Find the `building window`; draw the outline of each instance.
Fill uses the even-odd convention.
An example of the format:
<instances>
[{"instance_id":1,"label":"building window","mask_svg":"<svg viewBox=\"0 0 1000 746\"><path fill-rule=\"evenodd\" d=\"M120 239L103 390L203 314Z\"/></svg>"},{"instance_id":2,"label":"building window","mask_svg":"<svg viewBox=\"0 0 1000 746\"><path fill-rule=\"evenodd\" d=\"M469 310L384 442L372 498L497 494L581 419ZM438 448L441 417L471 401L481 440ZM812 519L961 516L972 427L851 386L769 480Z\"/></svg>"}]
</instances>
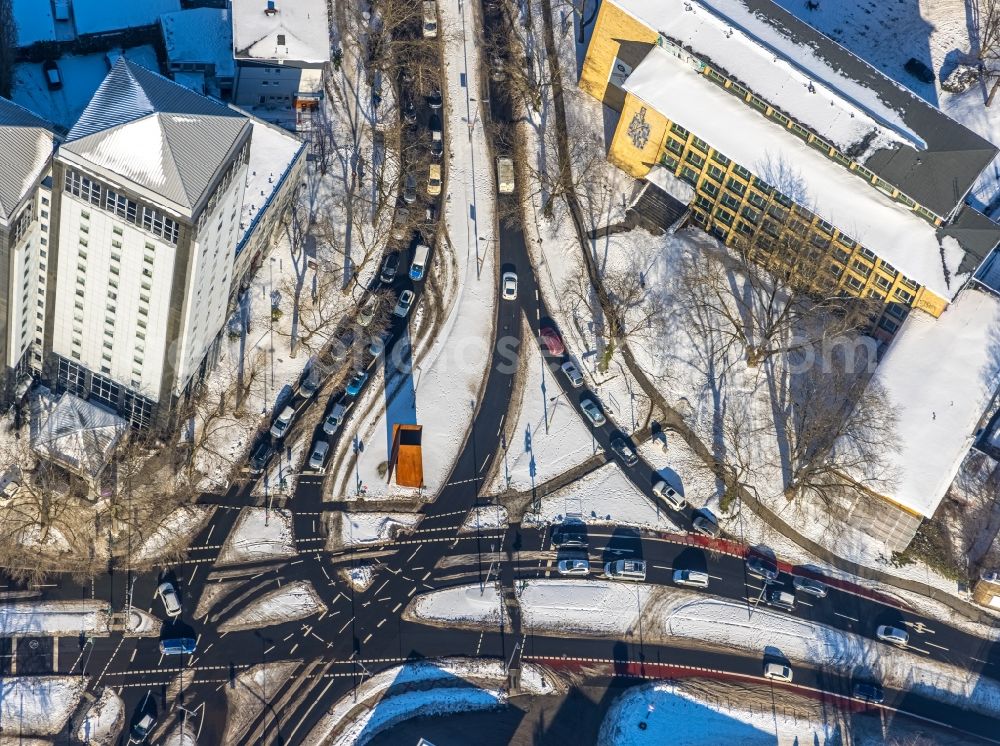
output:
<instances>
[{"instance_id":1,"label":"building window","mask_svg":"<svg viewBox=\"0 0 1000 746\"><path fill-rule=\"evenodd\" d=\"M738 195L743 196L746 191L746 185L734 178L729 178L726 184L727 187Z\"/></svg>"},{"instance_id":2,"label":"building window","mask_svg":"<svg viewBox=\"0 0 1000 746\"><path fill-rule=\"evenodd\" d=\"M724 167L728 167L731 162L731 160L719 152L718 151L714 151L711 156L712 159Z\"/></svg>"},{"instance_id":3,"label":"building window","mask_svg":"<svg viewBox=\"0 0 1000 746\"><path fill-rule=\"evenodd\" d=\"M863 262L859 259L854 259L851 265L853 269L861 275L866 278L871 274L872 268Z\"/></svg>"},{"instance_id":4,"label":"building window","mask_svg":"<svg viewBox=\"0 0 1000 746\"><path fill-rule=\"evenodd\" d=\"M833 251L833 255L835 259L842 263L846 264L850 257L849 253L840 248L835 246Z\"/></svg>"},{"instance_id":5,"label":"building window","mask_svg":"<svg viewBox=\"0 0 1000 746\"><path fill-rule=\"evenodd\" d=\"M699 168L703 166L705 162L704 158L693 151L689 151L685 157L685 161L686 160L695 166Z\"/></svg>"},{"instance_id":6,"label":"building window","mask_svg":"<svg viewBox=\"0 0 1000 746\"><path fill-rule=\"evenodd\" d=\"M912 303L914 296L913 294L901 288L897 288L895 292L895 297L908 305Z\"/></svg>"},{"instance_id":7,"label":"building window","mask_svg":"<svg viewBox=\"0 0 1000 746\"><path fill-rule=\"evenodd\" d=\"M707 170L707 174L712 178L721 183L724 179L724 172L715 165L710 164Z\"/></svg>"},{"instance_id":8,"label":"building window","mask_svg":"<svg viewBox=\"0 0 1000 746\"><path fill-rule=\"evenodd\" d=\"M701 190L713 198L713 199L717 197L719 193L719 187L712 182L707 180L701 182L700 188Z\"/></svg>"},{"instance_id":9,"label":"building window","mask_svg":"<svg viewBox=\"0 0 1000 746\"><path fill-rule=\"evenodd\" d=\"M696 185L698 180L698 173L688 166L682 166L680 174L680 178L692 185Z\"/></svg>"},{"instance_id":10,"label":"building window","mask_svg":"<svg viewBox=\"0 0 1000 746\"><path fill-rule=\"evenodd\" d=\"M892 283L888 279L881 275L877 274L875 277L875 284L879 287L886 291L890 289Z\"/></svg>"},{"instance_id":11,"label":"building window","mask_svg":"<svg viewBox=\"0 0 1000 746\"><path fill-rule=\"evenodd\" d=\"M729 208L734 210L738 209L740 202L738 198L727 192L724 192L721 200L723 205Z\"/></svg>"},{"instance_id":12,"label":"building window","mask_svg":"<svg viewBox=\"0 0 1000 746\"><path fill-rule=\"evenodd\" d=\"M776 121L785 126L787 126L789 122L789 118L776 109L772 109L769 116Z\"/></svg>"},{"instance_id":13,"label":"building window","mask_svg":"<svg viewBox=\"0 0 1000 746\"><path fill-rule=\"evenodd\" d=\"M707 154L709 150L709 147L707 143L696 136L692 137L692 145Z\"/></svg>"},{"instance_id":14,"label":"building window","mask_svg":"<svg viewBox=\"0 0 1000 746\"><path fill-rule=\"evenodd\" d=\"M755 95L751 95L750 102L753 107L758 109L765 112L768 106L766 102Z\"/></svg>"},{"instance_id":15,"label":"building window","mask_svg":"<svg viewBox=\"0 0 1000 746\"><path fill-rule=\"evenodd\" d=\"M860 291L863 287L864 283L859 279L853 275L848 275L847 280L847 284L856 291Z\"/></svg>"},{"instance_id":16,"label":"building window","mask_svg":"<svg viewBox=\"0 0 1000 746\"><path fill-rule=\"evenodd\" d=\"M694 201L696 206L704 210L709 211L711 210L714 203L709 199L703 195L697 194Z\"/></svg>"},{"instance_id":17,"label":"building window","mask_svg":"<svg viewBox=\"0 0 1000 746\"><path fill-rule=\"evenodd\" d=\"M893 334L898 330L899 324L891 319L884 316L879 322L879 326L887 332Z\"/></svg>"},{"instance_id":18,"label":"building window","mask_svg":"<svg viewBox=\"0 0 1000 746\"><path fill-rule=\"evenodd\" d=\"M808 138L809 134L808 130L796 122L792 122L790 127L791 131L800 136L801 138L806 139Z\"/></svg>"},{"instance_id":19,"label":"building window","mask_svg":"<svg viewBox=\"0 0 1000 746\"><path fill-rule=\"evenodd\" d=\"M671 127L671 131L679 136L685 140L686 140L689 135L688 131L676 123L672 123Z\"/></svg>"},{"instance_id":20,"label":"building window","mask_svg":"<svg viewBox=\"0 0 1000 746\"><path fill-rule=\"evenodd\" d=\"M726 210L725 210L720 207L715 209L714 216L727 225L732 225L734 219L734 215Z\"/></svg>"},{"instance_id":21,"label":"building window","mask_svg":"<svg viewBox=\"0 0 1000 746\"><path fill-rule=\"evenodd\" d=\"M671 137L667 139L666 148L675 154L680 155L683 151L683 143Z\"/></svg>"},{"instance_id":22,"label":"building window","mask_svg":"<svg viewBox=\"0 0 1000 746\"><path fill-rule=\"evenodd\" d=\"M756 224L759 222L761 216L761 212L749 206L745 206L742 211L742 216L751 222L751 223Z\"/></svg>"},{"instance_id":23,"label":"building window","mask_svg":"<svg viewBox=\"0 0 1000 746\"><path fill-rule=\"evenodd\" d=\"M763 209L766 205L767 201L765 197L755 192L751 191L748 197L748 201L753 205L758 208Z\"/></svg>"}]
</instances>

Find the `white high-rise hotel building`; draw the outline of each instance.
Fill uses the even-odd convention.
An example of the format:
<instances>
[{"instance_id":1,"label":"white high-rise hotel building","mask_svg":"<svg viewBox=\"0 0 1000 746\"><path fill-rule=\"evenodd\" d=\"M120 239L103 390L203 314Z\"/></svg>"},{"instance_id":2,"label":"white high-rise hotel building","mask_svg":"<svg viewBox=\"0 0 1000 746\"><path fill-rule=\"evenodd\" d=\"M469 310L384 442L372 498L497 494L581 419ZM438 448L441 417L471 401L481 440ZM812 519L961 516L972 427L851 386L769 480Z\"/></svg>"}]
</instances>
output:
<instances>
[{"instance_id":1,"label":"white high-rise hotel building","mask_svg":"<svg viewBox=\"0 0 1000 746\"><path fill-rule=\"evenodd\" d=\"M215 346L227 315L246 179L252 127L246 116L123 59L116 64L58 150L52 164L51 243L58 246L57 257L48 263L44 354L47 378L68 391L105 403L139 425L166 421L195 381L214 360Z\"/></svg>"}]
</instances>

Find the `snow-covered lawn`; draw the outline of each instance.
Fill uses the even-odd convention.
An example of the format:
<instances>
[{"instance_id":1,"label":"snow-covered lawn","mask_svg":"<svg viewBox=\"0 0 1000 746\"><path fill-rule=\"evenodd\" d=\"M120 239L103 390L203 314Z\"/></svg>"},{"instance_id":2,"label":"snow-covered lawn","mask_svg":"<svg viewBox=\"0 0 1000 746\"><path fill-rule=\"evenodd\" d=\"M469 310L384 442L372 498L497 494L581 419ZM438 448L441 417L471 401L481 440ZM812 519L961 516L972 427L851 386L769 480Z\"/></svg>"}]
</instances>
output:
<instances>
[{"instance_id":1,"label":"snow-covered lawn","mask_svg":"<svg viewBox=\"0 0 1000 746\"><path fill-rule=\"evenodd\" d=\"M468 623L476 628L482 624L498 626L504 613L504 608L494 586L489 584L482 587L478 584L451 588L419 595L404 609L404 618L427 622Z\"/></svg>"},{"instance_id":2,"label":"snow-covered lawn","mask_svg":"<svg viewBox=\"0 0 1000 746\"><path fill-rule=\"evenodd\" d=\"M616 700L605 716L597 740L603 746L651 746L668 742L673 746L701 746L708 743L748 746L768 746L812 743L821 744L839 741L839 735L832 725L787 714L787 708L775 707L766 711L732 707L719 700L707 702L670 683L656 682L630 688Z\"/></svg>"},{"instance_id":3,"label":"snow-covered lawn","mask_svg":"<svg viewBox=\"0 0 1000 746\"><path fill-rule=\"evenodd\" d=\"M87 683L87 679L77 676L57 676L47 677L20 676L0 678L0 732L21 733L28 735L55 735L61 731L76 708Z\"/></svg>"},{"instance_id":4,"label":"snow-covered lawn","mask_svg":"<svg viewBox=\"0 0 1000 746\"><path fill-rule=\"evenodd\" d=\"M325 605L309 581L294 581L286 585L268 592L258 597L234 616L227 619L219 625L218 629L222 632L271 626L304 618L325 610Z\"/></svg>"},{"instance_id":5,"label":"snow-covered lawn","mask_svg":"<svg viewBox=\"0 0 1000 746\"><path fill-rule=\"evenodd\" d=\"M451 658L407 664L380 672L362 683L356 692L337 702L309 734L306 744L336 744L346 746L361 746L380 732L403 720L424 715L435 715L500 706L506 699L499 690L507 682L503 661L496 660ZM521 670L521 686L523 691L533 694L548 694L564 690L561 681L539 666L527 662ZM405 690L399 694L384 696L391 688ZM360 708L357 703L371 703ZM419 688L424 691L406 691Z\"/></svg>"},{"instance_id":6,"label":"snow-covered lawn","mask_svg":"<svg viewBox=\"0 0 1000 746\"><path fill-rule=\"evenodd\" d=\"M394 539L400 531L414 527L420 519L420 514L410 513L345 512L340 514L340 529L338 533L331 532L328 538L327 549L333 550L356 545Z\"/></svg>"},{"instance_id":7,"label":"snow-covered lawn","mask_svg":"<svg viewBox=\"0 0 1000 746\"><path fill-rule=\"evenodd\" d=\"M187 546L193 536L207 524L214 512L214 506L191 505L178 508L165 518L158 528L144 540L132 554L132 561L137 564L152 563L170 553Z\"/></svg>"},{"instance_id":8,"label":"snow-covered lawn","mask_svg":"<svg viewBox=\"0 0 1000 746\"><path fill-rule=\"evenodd\" d=\"M291 557L296 554L293 535L293 518L290 511L277 509L269 510L263 507L242 508L241 514L221 549L217 562L218 565L233 564Z\"/></svg>"},{"instance_id":9,"label":"snow-covered lawn","mask_svg":"<svg viewBox=\"0 0 1000 746\"><path fill-rule=\"evenodd\" d=\"M86 744L93 744L99 746L108 746L115 741L124 723L125 716L124 703L120 696L110 687L105 687L96 701L90 706L79 725L76 732L76 738Z\"/></svg>"},{"instance_id":10,"label":"snow-covered lawn","mask_svg":"<svg viewBox=\"0 0 1000 746\"><path fill-rule=\"evenodd\" d=\"M340 569L339 573L354 590L358 592L362 592L372 585L375 575L375 566L370 563L364 563L353 567L345 567Z\"/></svg>"},{"instance_id":11,"label":"snow-covered lawn","mask_svg":"<svg viewBox=\"0 0 1000 746\"><path fill-rule=\"evenodd\" d=\"M611 462L580 479L540 499L540 513L525 513L525 523L558 523L568 517L579 518L588 523L609 523L647 526L668 531L677 530L667 511L660 508L635 487L615 462Z\"/></svg>"},{"instance_id":12,"label":"snow-covered lawn","mask_svg":"<svg viewBox=\"0 0 1000 746\"><path fill-rule=\"evenodd\" d=\"M6 602L0 606L0 636L6 637L19 636L25 637L90 635L105 636L109 634L111 618L109 604L99 600L82 600L78 601L22 601Z\"/></svg>"},{"instance_id":13,"label":"snow-covered lawn","mask_svg":"<svg viewBox=\"0 0 1000 746\"><path fill-rule=\"evenodd\" d=\"M441 489L455 461L474 412L486 370L497 293L494 256L495 249L492 165L483 131L483 121L475 111L481 98L480 47L474 42L477 25L473 4L439 3L438 10L441 27L450 31L442 36L445 65L445 130L447 134L446 189L441 202L441 225L434 263L450 263L457 280L444 291L455 296L443 298L445 319L425 350L417 344L414 369L386 393L384 388L365 398L364 406L371 408L358 421L356 431L364 446L355 466L353 454L348 457L349 468L342 469L332 486L334 499L349 499L358 496L358 482L365 487L366 497L414 496L414 489L387 483L379 468L388 460L391 444L391 423L417 423L423 425L422 444L425 492L435 494ZM341 438L341 449L350 448L351 438ZM430 271L440 273L446 270L435 265ZM466 46L463 31L467 31L469 42ZM477 255L482 263L477 272ZM474 100L467 106L467 96Z\"/></svg>"},{"instance_id":14,"label":"snow-covered lawn","mask_svg":"<svg viewBox=\"0 0 1000 746\"><path fill-rule=\"evenodd\" d=\"M474 532L480 529L506 527L508 523L508 513L506 508L500 505L493 506L480 506L473 509L465 519L459 530L463 532Z\"/></svg>"},{"instance_id":15,"label":"snow-covered lawn","mask_svg":"<svg viewBox=\"0 0 1000 746\"><path fill-rule=\"evenodd\" d=\"M301 661L276 661L254 666L237 674L234 687L227 686L225 690L227 705L226 725L222 743L228 746L242 742L248 727L259 714L271 697L288 679L299 665Z\"/></svg>"},{"instance_id":16,"label":"snow-covered lawn","mask_svg":"<svg viewBox=\"0 0 1000 746\"><path fill-rule=\"evenodd\" d=\"M526 323L522 328L523 352L519 374L523 376L520 402L511 402L518 414L516 421L506 424L504 429L507 442L502 461L494 465L494 476L488 489L492 492L502 492L507 489L525 491L570 469L594 455L599 449L588 427L584 424L574 406L561 392L560 383L554 380Z\"/></svg>"}]
</instances>

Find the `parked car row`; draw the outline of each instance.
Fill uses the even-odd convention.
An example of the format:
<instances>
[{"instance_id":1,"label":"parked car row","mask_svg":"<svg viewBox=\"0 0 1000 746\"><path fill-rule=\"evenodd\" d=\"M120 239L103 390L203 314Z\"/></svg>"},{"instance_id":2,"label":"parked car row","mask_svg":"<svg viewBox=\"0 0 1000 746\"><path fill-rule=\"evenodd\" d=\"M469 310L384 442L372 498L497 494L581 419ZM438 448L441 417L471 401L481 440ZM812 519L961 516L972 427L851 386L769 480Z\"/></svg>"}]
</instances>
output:
<instances>
[{"instance_id":1,"label":"parked car row","mask_svg":"<svg viewBox=\"0 0 1000 746\"><path fill-rule=\"evenodd\" d=\"M607 578L612 579L639 582L644 582L646 575L646 562L638 559L622 559L604 563L603 572ZM588 559L582 558L568 558L557 561L557 572L564 576L585 576L590 574L590 563Z\"/></svg>"}]
</instances>

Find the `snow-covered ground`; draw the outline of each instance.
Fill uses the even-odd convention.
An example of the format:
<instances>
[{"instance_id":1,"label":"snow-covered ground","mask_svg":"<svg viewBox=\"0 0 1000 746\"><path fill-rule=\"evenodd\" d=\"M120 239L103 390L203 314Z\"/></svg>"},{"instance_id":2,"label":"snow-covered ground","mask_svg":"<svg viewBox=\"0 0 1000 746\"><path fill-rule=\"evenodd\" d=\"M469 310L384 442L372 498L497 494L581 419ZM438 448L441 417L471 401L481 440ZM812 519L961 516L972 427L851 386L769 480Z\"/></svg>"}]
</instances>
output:
<instances>
[{"instance_id":1,"label":"snow-covered ground","mask_svg":"<svg viewBox=\"0 0 1000 746\"><path fill-rule=\"evenodd\" d=\"M19 733L26 735L55 735L61 731L77 706L87 683L86 679L79 676L54 676L50 677L18 676L3 678L0 682L0 732Z\"/></svg>"},{"instance_id":2,"label":"snow-covered ground","mask_svg":"<svg viewBox=\"0 0 1000 746\"><path fill-rule=\"evenodd\" d=\"M599 447L573 405L561 392L559 382L555 381L535 342L525 341L519 374L523 376L520 402L511 402L518 413L516 420L505 425L507 448L503 453L503 460L493 466L494 476L488 489L492 492L502 492L507 489L525 491L570 469L595 454ZM532 335L526 323L523 323L522 340L531 340Z\"/></svg>"},{"instance_id":3,"label":"snow-covered ground","mask_svg":"<svg viewBox=\"0 0 1000 746\"><path fill-rule=\"evenodd\" d=\"M309 581L294 581L281 587L260 595L235 615L222 622L218 628L221 632L264 627L297 620L322 612L326 608L322 600Z\"/></svg>"},{"instance_id":4,"label":"snow-covered ground","mask_svg":"<svg viewBox=\"0 0 1000 746\"><path fill-rule=\"evenodd\" d=\"M789 746L807 743L823 744L839 741L839 735L831 724L812 721L787 714L787 709L779 707L765 710L742 709L717 700L709 702L694 696L675 684L663 681L632 687L619 697L605 715L597 741L602 746L638 746L669 743L673 746L701 746L708 743L748 746Z\"/></svg>"},{"instance_id":5,"label":"snow-covered ground","mask_svg":"<svg viewBox=\"0 0 1000 746\"><path fill-rule=\"evenodd\" d=\"M345 512L340 514L339 533L331 532L328 538L327 548L332 550L362 544L393 539L400 531L411 528L417 524L421 516L413 513Z\"/></svg>"},{"instance_id":6,"label":"snow-covered ground","mask_svg":"<svg viewBox=\"0 0 1000 746\"><path fill-rule=\"evenodd\" d=\"M0 636L7 637L76 636L81 634L103 636L109 634L111 618L109 604L99 600L81 600L77 601L22 601L6 602L0 606Z\"/></svg>"},{"instance_id":7,"label":"snow-covered ground","mask_svg":"<svg viewBox=\"0 0 1000 746\"><path fill-rule=\"evenodd\" d=\"M220 565L288 558L296 554L293 533L293 517L289 510L269 509L261 507L242 508L241 514L221 549L217 562Z\"/></svg>"},{"instance_id":8,"label":"snow-covered ground","mask_svg":"<svg viewBox=\"0 0 1000 746\"><path fill-rule=\"evenodd\" d=\"M178 508L165 518L158 528L144 540L132 555L132 561L137 564L152 563L170 553L188 545L192 537L196 534L207 524L214 512L215 507L202 505L191 505Z\"/></svg>"},{"instance_id":9,"label":"snow-covered ground","mask_svg":"<svg viewBox=\"0 0 1000 746\"><path fill-rule=\"evenodd\" d=\"M120 696L110 687L105 687L97 699L86 712L77 729L76 734L77 739L86 744L93 744L97 746L109 746L114 742L121 730L124 723L125 713L124 703Z\"/></svg>"},{"instance_id":10,"label":"snow-covered ground","mask_svg":"<svg viewBox=\"0 0 1000 746\"><path fill-rule=\"evenodd\" d=\"M609 523L646 526L668 531L678 530L668 513L640 492L626 476L616 462L610 462L578 480L552 493L539 498L540 508L538 513L525 513L525 523L560 523L566 518L578 518L588 523Z\"/></svg>"},{"instance_id":11,"label":"snow-covered ground","mask_svg":"<svg viewBox=\"0 0 1000 746\"><path fill-rule=\"evenodd\" d=\"M756 655L771 648L793 661L832 669L848 674L865 668L889 689L906 691L992 716L1000 715L1000 683L972 671L930 659L925 635L913 632L908 650L755 606L749 614L747 605L679 588L592 580L539 580L529 581L520 594L520 607L526 629L557 635L629 638L641 636L647 643L675 644L680 640L717 644ZM454 626L490 628L496 623L495 608L488 603L490 591L480 597L478 585L445 589L418 596L406 612L410 618Z\"/></svg>"},{"instance_id":12,"label":"snow-covered ground","mask_svg":"<svg viewBox=\"0 0 1000 746\"><path fill-rule=\"evenodd\" d=\"M445 65L445 131L447 135L446 189L441 204L442 224L434 261L450 263L457 278L454 297L441 299L446 306L445 319L426 350L417 345L414 370L387 397L381 389L362 403L371 409L358 421L356 431L364 447L355 467L353 457L334 481L332 491L337 500L357 497L359 484L367 497L413 496L415 490L387 483L379 468L389 459L392 423L418 423L423 425L422 444L425 492L433 495L444 485L472 419L489 358L487 346L491 336L497 292L494 255L496 249L492 167L476 103L481 100L479 66L480 50L475 41L476 22L473 4L440 3L438 9L441 27L450 31L442 36ZM342 448L350 448L351 438L341 438ZM482 264L477 272L477 255Z\"/></svg>"},{"instance_id":13,"label":"snow-covered ground","mask_svg":"<svg viewBox=\"0 0 1000 746\"><path fill-rule=\"evenodd\" d=\"M353 567L347 567L339 569L339 573L354 590L358 592L362 592L370 587L375 577L375 566L370 563L363 563Z\"/></svg>"},{"instance_id":14,"label":"snow-covered ground","mask_svg":"<svg viewBox=\"0 0 1000 746\"><path fill-rule=\"evenodd\" d=\"M473 509L466 518L460 528L461 532L473 532L481 529L506 527L508 523L508 513L506 508L500 505L493 506L480 506Z\"/></svg>"},{"instance_id":15,"label":"snow-covered ground","mask_svg":"<svg viewBox=\"0 0 1000 746\"><path fill-rule=\"evenodd\" d=\"M494 660L453 658L407 664L381 672L363 682L356 692L339 701L309 734L306 743L345 746L362 746L379 733L399 722L416 716L439 715L479 709L488 709L502 705L506 698L500 690L506 684L506 672L502 661ZM564 690L561 682L541 667L529 663L522 666L521 685L523 691L532 694L548 694ZM390 689L403 690L397 694L386 696ZM358 703L371 703L359 710Z\"/></svg>"},{"instance_id":16,"label":"snow-covered ground","mask_svg":"<svg viewBox=\"0 0 1000 746\"><path fill-rule=\"evenodd\" d=\"M227 703L226 725L222 743L228 746L243 742L247 728L260 713L272 695L280 689L300 664L300 661L276 661L261 664L240 672L235 678L235 686L226 686L225 691Z\"/></svg>"}]
</instances>

